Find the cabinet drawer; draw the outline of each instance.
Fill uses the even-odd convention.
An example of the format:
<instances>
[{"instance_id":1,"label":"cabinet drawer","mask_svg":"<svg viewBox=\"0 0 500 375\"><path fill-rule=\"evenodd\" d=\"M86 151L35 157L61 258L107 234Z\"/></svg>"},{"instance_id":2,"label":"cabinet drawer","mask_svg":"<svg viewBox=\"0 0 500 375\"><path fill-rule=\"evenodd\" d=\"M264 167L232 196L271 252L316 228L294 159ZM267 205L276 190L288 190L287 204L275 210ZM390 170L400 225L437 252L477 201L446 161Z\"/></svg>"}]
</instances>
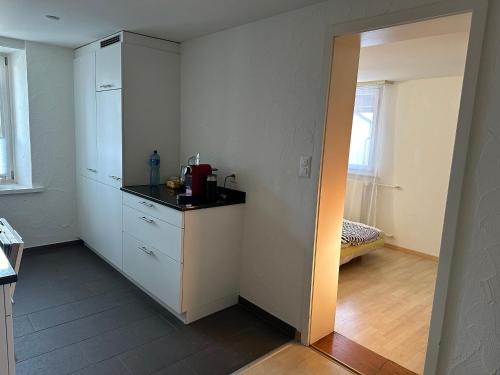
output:
<instances>
[{"instance_id":1,"label":"cabinet drawer","mask_svg":"<svg viewBox=\"0 0 500 375\"><path fill-rule=\"evenodd\" d=\"M123 206L123 231L135 237L148 245L153 247L177 261L182 262L182 243L183 229L176 227L155 217L151 216L127 206Z\"/></svg>"},{"instance_id":2,"label":"cabinet drawer","mask_svg":"<svg viewBox=\"0 0 500 375\"><path fill-rule=\"evenodd\" d=\"M128 206L149 215L181 228L184 228L184 216L183 212L162 205L140 197L130 194L123 192L123 203Z\"/></svg>"},{"instance_id":3,"label":"cabinet drawer","mask_svg":"<svg viewBox=\"0 0 500 375\"><path fill-rule=\"evenodd\" d=\"M181 313L181 264L168 257L156 249L145 244L124 232L123 235L123 271L145 289L154 296L177 312Z\"/></svg>"}]
</instances>

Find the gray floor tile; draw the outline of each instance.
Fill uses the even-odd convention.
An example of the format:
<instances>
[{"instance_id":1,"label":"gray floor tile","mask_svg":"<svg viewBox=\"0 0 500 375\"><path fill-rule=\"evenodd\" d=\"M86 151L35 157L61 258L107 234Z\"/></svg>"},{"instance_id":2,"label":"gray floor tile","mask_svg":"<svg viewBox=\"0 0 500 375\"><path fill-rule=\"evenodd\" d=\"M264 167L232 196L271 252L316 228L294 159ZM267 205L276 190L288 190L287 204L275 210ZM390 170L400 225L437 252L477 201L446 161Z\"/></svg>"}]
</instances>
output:
<instances>
[{"instance_id":1,"label":"gray floor tile","mask_svg":"<svg viewBox=\"0 0 500 375\"><path fill-rule=\"evenodd\" d=\"M98 363L85 368L74 373L74 375L128 375L130 374L119 359L115 357Z\"/></svg>"},{"instance_id":2,"label":"gray floor tile","mask_svg":"<svg viewBox=\"0 0 500 375\"><path fill-rule=\"evenodd\" d=\"M177 362L191 355L208 347L211 343L207 337L196 333L192 331L187 331L182 332L176 330L171 334L151 342L119 356L121 360L129 370L135 375L151 374Z\"/></svg>"},{"instance_id":3,"label":"gray floor tile","mask_svg":"<svg viewBox=\"0 0 500 375\"><path fill-rule=\"evenodd\" d=\"M16 375L57 375L68 374L75 371L90 365L91 364L81 352L78 346L75 345L62 348L38 357L33 358L16 364Z\"/></svg>"},{"instance_id":4,"label":"gray floor tile","mask_svg":"<svg viewBox=\"0 0 500 375\"><path fill-rule=\"evenodd\" d=\"M34 328L27 315L24 316L18 317L14 317L13 321L14 331L14 337L19 337L34 332Z\"/></svg>"},{"instance_id":5,"label":"gray floor tile","mask_svg":"<svg viewBox=\"0 0 500 375\"><path fill-rule=\"evenodd\" d=\"M241 353L230 345L226 345L214 344L201 351L194 354L184 360L197 375L225 375L230 374L242 367L248 362L244 353Z\"/></svg>"},{"instance_id":6,"label":"gray floor tile","mask_svg":"<svg viewBox=\"0 0 500 375\"><path fill-rule=\"evenodd\" d=\"M231 372L286 342L286 338L240 307L233 307L186 326L83 245L24 257L16 292L14 310L15 347L18 375L54 375L75 373L81 375L139 375L144 374L169 375L182 374L187 375L220 374Z\"/></svg>"},{"instance_id":7,"label":"gray floor tile","mask_svg":"<svg viewBox=\"0 0 500 375\"><path fill-rule=\"evenodd\" d=\"M197 375L188 365L185 361L179 361L157 372L155 372L151 375Z\"/></svg>"},{"instance_id":8,"label":"gray floor tile","mask_svg":"<svg viewBox=\"0 0 500 375\"><path fill-rule=\"evenodd\" d=\"M79 345L83 354L92 361L95 362L110 358L130 350L136 347L169 334L175 330L165 319L158 315L153 317L140 321L132 325L127 326L81 342Z\"/></svg>"},{"instance_id":9,"label":"gray floor tile","mask_svg":"<svg viewBox=\"0 0 500 375\"><path fill-rule=\"evenodd\" d=\"M32 313L28 315L35 331L44 329L58 325L117 307L121 305L135 301L139 301L141 297L139 293L134 290L128 289L115 292L109 292L105 294L94 296L67 304Z\"/></svg>"},{"instance_id":10,"label":"gray floor tile","mask_svg":"<svg viewBox=\"0 0 500 375\"><path fill-rule=\"evenodd\" d=\"M142 303L132 303L126 305L117 307L94 315L53 327L21 337L15 343L15 350L18 361L20 361L75 343L134 322L156 314L157 310L150 306Z\"/></svg>"}]
</instances>

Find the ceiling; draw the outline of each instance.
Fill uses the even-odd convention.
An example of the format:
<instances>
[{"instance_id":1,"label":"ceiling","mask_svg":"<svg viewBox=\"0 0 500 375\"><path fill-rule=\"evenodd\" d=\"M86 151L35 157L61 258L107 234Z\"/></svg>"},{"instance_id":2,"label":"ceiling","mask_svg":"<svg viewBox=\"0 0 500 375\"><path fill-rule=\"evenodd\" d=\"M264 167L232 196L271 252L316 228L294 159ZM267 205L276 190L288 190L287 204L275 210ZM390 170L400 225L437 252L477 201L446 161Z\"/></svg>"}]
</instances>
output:
<instances>
[{"instance_id":1,"label":"ceiling","mask_svg":"<svg viewBox=\"0 0 500 375\"><path fill-rule=\"evenodd\" d=\"M362 34L362 46L359 63L358 82L383 80L400 81L404 80L463 75L465 64L470 23L470 14L464 14L404 25L368 32Z\"/></svg>"},{"instance_id":2,"label":"ceiling","mask_svg":"<svg viewBox=\"0 0 500 375\"><path fill-rule=\"evenodd\" d=\"M152 36L180 42L211 33L324 1L321 0L152 0L0 0L0 36L48 43L69 47L78 47L121 30L126 30ZM61 18L58 22L47 19L44 15L54 15Z\"/></svg>"}]
</instances>

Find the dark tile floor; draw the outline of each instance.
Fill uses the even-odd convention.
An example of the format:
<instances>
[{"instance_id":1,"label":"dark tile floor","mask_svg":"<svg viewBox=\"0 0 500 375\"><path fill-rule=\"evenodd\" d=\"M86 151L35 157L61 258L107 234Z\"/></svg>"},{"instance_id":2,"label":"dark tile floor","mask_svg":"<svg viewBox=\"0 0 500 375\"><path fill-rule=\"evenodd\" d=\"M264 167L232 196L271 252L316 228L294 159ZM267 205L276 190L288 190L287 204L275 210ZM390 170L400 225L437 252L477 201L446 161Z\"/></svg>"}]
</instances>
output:
<instances>
[{"instance_id":1,"label":"dark tile floor","mask_svg":"<svg viewBox=\"0 0 500 375\"><path fill-rule=\"evenodd\" d=\"M14 315L15 347L18 375L37 374L56 375L60 374L99 375L185 374L190 375L215 374L229 374L288 341L286 337L239 306L232 307L187 326L183 324L84 246L74 246L36 254L30 254L24 257L15 296Z\"/></svg>"}]
</instances>

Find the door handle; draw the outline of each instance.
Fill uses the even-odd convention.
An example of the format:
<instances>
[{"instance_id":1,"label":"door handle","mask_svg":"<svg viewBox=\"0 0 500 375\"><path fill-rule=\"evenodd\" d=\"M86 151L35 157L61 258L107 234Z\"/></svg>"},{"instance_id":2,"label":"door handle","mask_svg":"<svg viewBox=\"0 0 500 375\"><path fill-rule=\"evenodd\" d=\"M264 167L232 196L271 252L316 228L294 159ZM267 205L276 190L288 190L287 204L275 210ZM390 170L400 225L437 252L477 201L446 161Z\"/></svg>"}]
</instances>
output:
<instances>
[{"instance_id":1,"label":"door handle","mask_svg":"<svg viewBox=\"0 0 500 375\"><path fill-rule=\"evenodd\" d=\"M111 84L104 84L99 86L101 87L99 88L110 88L114 86Z\"/></svg>"},{"instance_id":2,"label":"door handle","mask_svg":"<svg viewBox=\"0 0 500 375\"><path fill-rule=\"evenodd\" d=\"M119 177L114 175L110 175L109 177L117 181L119 181L122 179Z\"/></svg>"},{"instance_id":3,"label":"door handle","mask_svg":"<svg viewBox=\"0 0 500 375\"><path fill-rule=\"evenodd\" d=\"M138 249L149 255L153 255L153 251L148 249L144 246L139 246Z\"/></svg>"},{"instance_id":4,"label":"door handle","mask_svg":"<svg viewBox=\"0 0 500 375\"><path fill-rule=\"evenodd\" d=\"M154 207L154 205L150 203L143 201L142 201L138 203L147 207L151 207L150 208Z\"/></svg>"},{"instance_id":5,"label":"door handle","mask_svg":"<svg viewBox=\"0 0 500 375\"><path fill-rule=\"evenodd\" d=\"M97 170L96 169L86 168L88 171L95 173L97 173Z\"/></svg>"},{"instance_id":6,"label":"door handle","mask_svg":"<svg viewBox=\"0 0 500 375\"><path fill-rule=\"evenodd\" d=\"M142 217L140 217L138 218L150 224L154 223L154 220L148 218L144 216Z\"/></svg>"}]
</instances>

